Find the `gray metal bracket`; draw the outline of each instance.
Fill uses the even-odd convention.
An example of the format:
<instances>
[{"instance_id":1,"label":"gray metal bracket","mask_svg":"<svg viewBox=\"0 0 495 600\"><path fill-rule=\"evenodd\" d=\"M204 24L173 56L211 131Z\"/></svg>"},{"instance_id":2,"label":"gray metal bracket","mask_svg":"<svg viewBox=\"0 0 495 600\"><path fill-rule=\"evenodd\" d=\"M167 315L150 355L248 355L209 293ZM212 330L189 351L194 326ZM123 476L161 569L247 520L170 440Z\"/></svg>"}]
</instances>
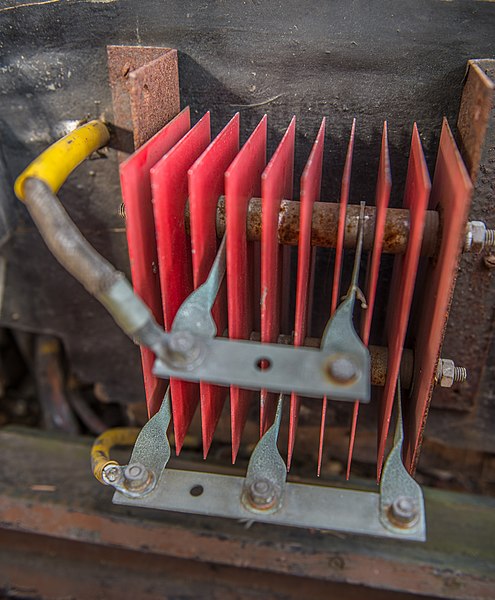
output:
<instances>
[{"instance_id":1,"label":"gray metal bracket","mask_svg":"<svg viewBox=\"0 0 495 600\"><path fill-rule=\"evenodd\" d=\"M170 446L162 434L155 445L154 427L145 435L139 437L132 456L150 468L156 465L158 475L153 489L138 497L125 494L118 488L112 500L115 504L231 518L243 521L250 521L392 538L422 541L426 540L426 532L423 497L420 486L412 479L403 466L401 458L402 438L402 415L399 407L394 444L383 471L380 493L306 484L287 482L285 464L276 448L282 412L282 396L280 396L274 423L261 439L253 452L245 477L164 468L170 454ZM170 415L168 394L164 400L162 418ZM400 405L400 392L396 397Z\"/></svg>"},{"instance_id":2,"label":"gray metal bracket","mask_svg":"<svg viewBox=\"0 0 495 600\"><path fill-rule=\"evenodd\" d=\"M128 465L119 466L111 464L103 470L102 477L106 484L113 486L119 493L129 498L142 498L154 490L171 456L171 449L167 434L171 418L170 387L167 390L159 410L143 427L136 440Z\"/></svg>"}]
</instances>

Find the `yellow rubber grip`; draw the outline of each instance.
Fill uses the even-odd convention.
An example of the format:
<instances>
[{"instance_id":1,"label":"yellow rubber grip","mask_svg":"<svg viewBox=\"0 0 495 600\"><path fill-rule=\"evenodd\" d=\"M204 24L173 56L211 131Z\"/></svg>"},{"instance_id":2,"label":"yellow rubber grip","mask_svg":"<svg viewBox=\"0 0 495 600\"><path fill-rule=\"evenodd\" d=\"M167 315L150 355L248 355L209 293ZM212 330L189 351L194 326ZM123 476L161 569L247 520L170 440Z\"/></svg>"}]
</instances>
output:
<instances>
[{"instance_id":1,"label":"yellow rubber grip","mask_svg":"<svg viewBox=\"0 0 495 600\"><path fill-rule=\"evenodd\" d=\"M113 447L118 446L133 446L140 432L139 428L120 427L107 430L98 437L94 442L91 451L91 464L94 476L101 482L104 483L102 476L103 469L109 464L119 464L114 460L110 460L110 452Z\"/></svg>"},{"instance_id":2,"label":"yellow rubber grip","mask_svg":"<svg viewBox=\"0 0 495 600\"><path fill-rule=\"evenodd\" d=\"M53 193L57 193L71 172L94 151L108 143L110 136L108 129L102 121L93 120L73 131L53 144L35 159L18 177L15 182L14 191L19 200L24 201L24 183L27 178L36 178L45 182Z\"/></svg>"}]
</instances>

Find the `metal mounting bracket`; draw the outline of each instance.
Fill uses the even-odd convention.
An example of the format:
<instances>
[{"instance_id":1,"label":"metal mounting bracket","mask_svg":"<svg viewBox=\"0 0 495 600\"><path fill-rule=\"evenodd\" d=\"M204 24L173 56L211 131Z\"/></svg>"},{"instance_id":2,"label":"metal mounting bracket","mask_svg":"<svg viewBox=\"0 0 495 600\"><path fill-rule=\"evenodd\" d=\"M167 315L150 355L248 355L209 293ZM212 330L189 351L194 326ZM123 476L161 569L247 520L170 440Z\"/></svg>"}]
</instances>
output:
<instances>
[{"instance_id":1,"label":"metal mounting bracket","mask_svg":"<svg viewBox=\"0 0 495 600\"><path fill-rule=\"evenodd\" d=\"M409 476L402 463L402 413L400 407L400 391L397 395L397 423L394 444L383 471L380 493L298 483L286 482L286 468L277 448L277 439L281 421L282 399L280 395L275 422L261 439L252 454L246 477L233 476L165 468L170 452L170 445L164 434L170 418L170 401L167 393L159 413L143 429L136 443L131 461L137 460L156 476L156 483L153 488L140 496L124 494L119 486L112 500L116 504L232 518L244 521L257 521L266 523L419 541L426 540L425 512L421 487Z\"/></svg>"}]
</instances>

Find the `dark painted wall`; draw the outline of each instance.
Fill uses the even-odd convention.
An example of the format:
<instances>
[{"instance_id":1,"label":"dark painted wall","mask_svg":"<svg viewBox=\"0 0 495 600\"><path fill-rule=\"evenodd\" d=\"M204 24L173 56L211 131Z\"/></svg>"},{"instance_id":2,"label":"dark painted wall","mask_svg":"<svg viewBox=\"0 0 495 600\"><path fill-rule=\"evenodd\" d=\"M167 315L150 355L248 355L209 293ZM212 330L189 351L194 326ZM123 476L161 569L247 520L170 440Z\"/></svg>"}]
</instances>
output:
<instances>
[{"instance_id":1,"label":"dark painted wall","mask_svg":"<svg viewBox=\"0 0 495 600\"><path fill-rule=\"evenodd\" d=\"M0 148L11 180L39 151L61 134L68 120L112 114L104 48L108 44L160 45L178 48L183 106L190 103L194 120L206 110L212 110L213 133L218 132L232 114L240 110L244 140L264 113L269 117L269 154L274 150L293 113L297 116L296 176L300 175L322 116L328 117L323 198L337 198L348 136L353 116L358 117L351 195L352 203L368 198L374 193L382 120L388 119L392 166L394 203L400 203L412 124L417 121L431 170L444 114L454 125L467 59L495 55L495 4L490 2L456 1L349 2L273 2L258 0L231 2L73 0L34 4L7 0L0 2ZM111 399L124 402L140 399L142 391L138 353L105 313L51 258L22 209L15 233L2 251L7 267L0 317L1 324L33 331L51 331L62 337L76 373L85 381L103 383ZM85 163L62 189L61 196L72 217L96 247L121 269L127 269L124 223L118 215L120 200L115 153L109 152L108 157ZM317 301L325 306L325 288Z\"/></svg>"}]
</instances>

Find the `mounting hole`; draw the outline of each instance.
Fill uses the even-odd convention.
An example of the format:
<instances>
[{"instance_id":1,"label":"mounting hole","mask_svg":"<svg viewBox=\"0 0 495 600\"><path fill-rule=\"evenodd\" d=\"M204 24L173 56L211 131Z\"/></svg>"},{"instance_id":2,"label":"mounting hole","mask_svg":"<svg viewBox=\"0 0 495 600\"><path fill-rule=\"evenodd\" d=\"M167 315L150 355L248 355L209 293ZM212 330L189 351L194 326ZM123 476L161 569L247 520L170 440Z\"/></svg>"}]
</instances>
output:
<instances>
[{"instance_id":1,"label":"mounting hole","mask_svg":"<svg viewBox=\"0 0 495 600\"><path fill-rule=\"evenodd\" d=\"M202 485L194 485L190 490L190 492L191 496L196 497L198 497L202 495L204 491L204 489Z\"/></svg>"},{"instance_id":2,"label":"mounting hole","mask_svg":"<svg viewBox=\"0 0 495 600\"><path fill-rule=\"evenodd\" d=\"M261 371L270 369L272 365L272 361L269 359L264 357L259 359L258 359L256 363L255 364L256 368Z\"/></svg>"}]
</instances>

